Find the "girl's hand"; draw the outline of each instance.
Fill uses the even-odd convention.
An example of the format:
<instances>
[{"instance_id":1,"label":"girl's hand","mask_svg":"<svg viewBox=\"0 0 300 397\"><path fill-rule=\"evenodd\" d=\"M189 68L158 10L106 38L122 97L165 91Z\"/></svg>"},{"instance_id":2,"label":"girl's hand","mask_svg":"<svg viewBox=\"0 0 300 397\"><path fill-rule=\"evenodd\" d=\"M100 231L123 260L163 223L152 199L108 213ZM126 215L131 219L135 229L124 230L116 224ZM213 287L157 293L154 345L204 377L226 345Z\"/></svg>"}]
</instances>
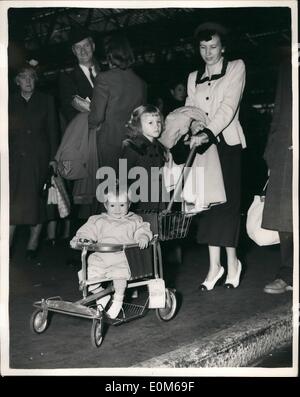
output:
<instances>
[{"instance_id":1,"label":"girl's hand","mask_svg":"<svg viewBox=\"0 0 300 397\"><path fill-rule=\"evenodd\" d=\"M195 135L200 131L202 131L205 127L205 123L202 121L198 120L194 120L192 123L190 128L193 135Z\"/></svg>"},{"instance_id":2,"label":"girl's hand","mask_svg":"<svg viewBox=\"0 0 300 397\"><path fill-rule=\"evenodd\" d=\"M205 143L208 143L209 141L209 139L206 133L201 133L201 134L193 136L191 138L189 142L190 149L191 148L194 146L200 146Z\"/></svg>"},{"instance_id":3,"label":"girl's hand","mask_svg":"<svg viewBox=\"0 0 300 397\"><path fill-rule=\"evenodd\" d=\"M149 241L147 237L143 236L138 240L138 242L139 248L142 249L147 248L148 246Z\"/></svg>"}]
</instances>

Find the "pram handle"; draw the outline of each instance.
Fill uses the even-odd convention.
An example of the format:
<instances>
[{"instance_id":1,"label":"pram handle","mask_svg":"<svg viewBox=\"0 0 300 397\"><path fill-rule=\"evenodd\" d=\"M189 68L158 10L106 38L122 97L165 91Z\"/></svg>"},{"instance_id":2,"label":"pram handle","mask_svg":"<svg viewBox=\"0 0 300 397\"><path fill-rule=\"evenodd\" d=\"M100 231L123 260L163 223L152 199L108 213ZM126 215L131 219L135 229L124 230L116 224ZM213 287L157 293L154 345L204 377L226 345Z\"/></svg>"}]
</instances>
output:
<instances>
[{"instance_id":1,"label":"pram handle","mask_svg":"<svg viewBox=\"0 0 300 397\"><path fill-rule=\"evenodd\" d=\"M172 207L177 196L179 192L182 188L182 182L184 178L186 178L190 170L190 167L194 159L196 152L196 148L198 147L194 144L191 149L189 153L188 157L181 172L180 176L176 185L169 203L167 207L167 208L162 212L167 213L171 212Z\"/></svg>"},{"instance_id":2,"label":"pram handle","mask_svg":"<svg viewBox=\"0 0 300 397\"><path fill-rule=\"evenodd\" d=\"M97 243L91 240L85 239L80 239L76 245L75 249L81 250L85 247L86 247L87 251L102 252L102 253L117 252L123 251L124 249L131 248L135 248L140 246L136 243L124 244L111 244L107 243L105 244L101 243Z\"/></svg>"}]
</instances>

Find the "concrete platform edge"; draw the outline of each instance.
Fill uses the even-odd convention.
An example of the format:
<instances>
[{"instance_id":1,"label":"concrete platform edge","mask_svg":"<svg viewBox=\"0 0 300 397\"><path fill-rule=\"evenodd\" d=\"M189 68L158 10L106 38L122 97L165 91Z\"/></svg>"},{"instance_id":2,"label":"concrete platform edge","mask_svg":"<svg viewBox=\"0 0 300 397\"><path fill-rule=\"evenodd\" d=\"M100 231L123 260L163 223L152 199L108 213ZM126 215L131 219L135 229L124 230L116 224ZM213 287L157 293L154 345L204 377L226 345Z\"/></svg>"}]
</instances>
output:
<instances>
[{"instance_id":1,"label":"concrete platform edge","mask_svg":"<svg viewBox=\"0 0 300 397\"><path fill-rule=\"evenodd\" d=\"M292 320L292 305L286 304L265 313L259 313L240 323L200 339L197 339L190 344L182 346L177 349L134 365L131 367L164 368L185 368L192 367L196 368L207 367L244 367L250 365L264 355L292 340L293 327Z\"/></svg>"}]
</instances>

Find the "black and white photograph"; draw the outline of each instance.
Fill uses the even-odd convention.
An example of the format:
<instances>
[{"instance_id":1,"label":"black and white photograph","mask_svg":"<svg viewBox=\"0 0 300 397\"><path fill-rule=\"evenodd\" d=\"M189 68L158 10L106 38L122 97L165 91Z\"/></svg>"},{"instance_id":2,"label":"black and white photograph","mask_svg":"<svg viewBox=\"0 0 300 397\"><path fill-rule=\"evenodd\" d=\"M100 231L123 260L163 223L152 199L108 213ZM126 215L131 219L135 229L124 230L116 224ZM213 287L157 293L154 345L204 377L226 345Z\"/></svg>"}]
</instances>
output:
<instances>
[{"instance_id":1,"label":"black and white photograph","mask_svg":"<svg viewBox=\"0 0 300 397\"><path fill-rule=\"evenodd\" d=\"M143 391L200 391L200 386L188 377L298 377L299 267L298 184L299 174L298 81L299 51L297 2L293 0L273 1L36 1L23 1L4 1L0 3L1 113L1 228L0 232L1 250L1 376L51 375L94 376L134 376L141 379L129 384L110 380L103 390L136 393ZM170 377L168 382L159 382L163 376ZM159 380L144 383L154 375Z\"/></svg>"}]
</instances>

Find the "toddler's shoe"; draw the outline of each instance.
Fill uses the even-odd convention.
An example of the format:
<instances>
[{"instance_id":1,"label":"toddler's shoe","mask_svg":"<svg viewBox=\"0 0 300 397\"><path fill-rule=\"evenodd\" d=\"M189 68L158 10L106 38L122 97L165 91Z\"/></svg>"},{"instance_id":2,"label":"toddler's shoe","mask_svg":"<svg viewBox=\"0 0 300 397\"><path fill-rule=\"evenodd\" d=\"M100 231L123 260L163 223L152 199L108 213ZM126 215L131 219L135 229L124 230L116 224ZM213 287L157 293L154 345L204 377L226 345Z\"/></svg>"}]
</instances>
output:
<instances>
[{"instance_id":1,"label":"toddler's shoe","mask_svg":"<svg viewBox=\"0 0 300 397\"><path fill-rule=\"evenodd\" d=\"M114 296L112 305L106 313L106 315L111 319L116 319L122 307L123 303L123 295L122 297Z\"/></svg>"}]
</instances>

